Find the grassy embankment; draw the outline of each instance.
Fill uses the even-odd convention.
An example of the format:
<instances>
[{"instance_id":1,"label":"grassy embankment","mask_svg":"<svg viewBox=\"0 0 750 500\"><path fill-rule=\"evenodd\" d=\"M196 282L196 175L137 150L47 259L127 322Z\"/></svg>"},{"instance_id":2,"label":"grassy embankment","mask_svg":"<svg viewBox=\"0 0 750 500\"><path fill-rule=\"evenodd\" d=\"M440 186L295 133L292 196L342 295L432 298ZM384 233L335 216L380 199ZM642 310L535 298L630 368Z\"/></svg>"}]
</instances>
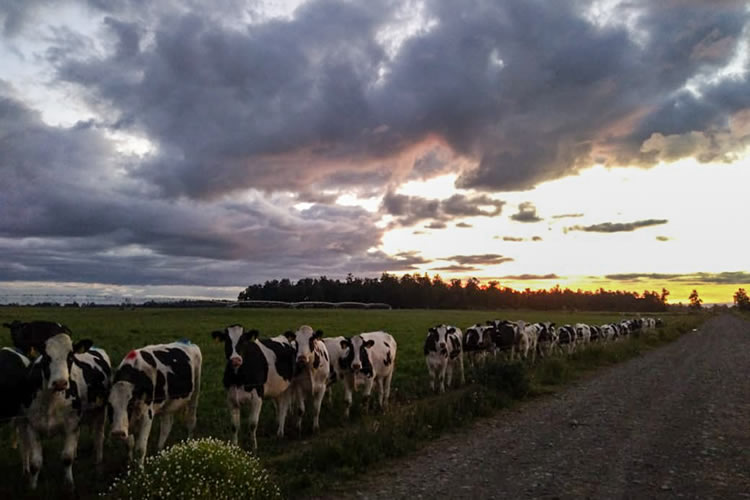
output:
<instances>
[{"instance_id":1,"label":"grassy embankment","mask_svg":"<svg viewBox=\"0 0 750 500\"><path fill-rule=\"evenodd\" d=\"M345 335L381 329L391 332L399 343L392 393L392 407L385 415L360 411L357 397L349 422L342 417L343 402L340 388L335 388L332 408L326 402L321 413L321 434L311 435L309 418L305 422L303 436L276 440L273 404L264 404L259 431L260 456L288 495L312 491L336 480L351 478L384 459L405 455L444 432L464 426L477 417L486 416L521 399L547 392L600 366L616 363L672 340L700 323L704 317L662 315L667 325L641 336L612 344L592 346L573 355L544 360L532 366L495 362L467 372L467 385L436 396L429 391L422 347L427 328L438 323L454 324L464 329L471 324L493 318L522 319L529 321L553 321L559 324L580 322L598 324L623 319L621 314L522 311L356 310L142 309L41 309L0 307L0 321L46 319L67 323L74 333L74 339L89 338L109 353L115 366L131 348L188 337L202 348L204 363L197 435L229 438L231 432L221 379L224 365L223 346L211 341L210 332L236 322L260 330L263 336L272 336L305 323L324 330L326 335ZM97 470L92 464L92 444L88 429L83 429L75 471L79 495L85 499L106 488L114 476L124 468L125 448L119 442L106 443L104 465ZM58 436L45 442L45 462L38 492L41 497L58 497L62 476L60 461L61 440ZM0 459L0 472L6 479L0 487L0 498L24 498L27 494L16 451L9 450ZM169 442L185 438L184 426L176 424ZM1 442L10 443L9 426L0 429ZM10 345L8 331L1 331L0 345Z\"/></svg>"}]
</instances>

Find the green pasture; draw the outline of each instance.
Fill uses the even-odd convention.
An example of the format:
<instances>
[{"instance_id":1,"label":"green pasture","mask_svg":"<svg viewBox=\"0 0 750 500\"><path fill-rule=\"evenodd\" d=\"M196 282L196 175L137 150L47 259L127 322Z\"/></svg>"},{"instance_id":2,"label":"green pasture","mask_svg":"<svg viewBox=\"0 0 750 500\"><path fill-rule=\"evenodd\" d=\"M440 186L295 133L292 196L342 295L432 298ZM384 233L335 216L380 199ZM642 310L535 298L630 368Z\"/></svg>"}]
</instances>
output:
<instances>
[{"instance_id":1,"label":"green pasture","mask_svg":"<svg viewBox=\"0 0 750 500\"><path fill-rule=\"evenodd\" d=\"M88 338L108 352L115 367L132 348L186 338L201 346L204 361L196 435L229 439L231 432L224 391L221 382L225 363L223 345L214 342L209 333L235 323L260 330L262 336L275 336L305 323L322 330L326 336L351 335L365 331L384 330L396 337L398 348L391 398L392 408L385 416L359 411L356 398L351 419L346 422L342 416L342 400L339 388L335 388L333 406L325 402L321 414L321 433L313 437L308 414L300 438L287 420L287 439L275 439L274 409L270 401L264 405L258 432L260 458L266 462L287 494L295 494L326 480L325 473L354 474L367 458L357 455L367 452L352 450L351 465L345 451L334 449L339 436L382 434L381 420L396 429L402 420L414 420L417 413L428 419L442 411L448 412L442 419L448 422L458 403L469 418L488 413L501 405L492 394L465 388L440 397L429 392L422 348L427 329L441 322L463 328L490 319L522 319L528 321L553 321L559 325L578 322L600 324L634 316L614 313L516 311L257 309L218 308L204 309L34 308L1 307L0 322L19 320L50 320L66 324L73 332L73 340ZM123 443L108 440L105 446L105 464L97 470L92 463L92 445L88 429L84 427L79 446L79 457L74 467L78 495L85 498L105 489L116 474L124 469L126 455ZM6 452L0 458L0 498L25 498L28 494L22 477L18 453L10 449L11 433L8 425L0 429ZM61 438L45 441L45 455L38 493L40 497L59 497L63 470L60 464ZM553 360L517 372L528 379L537 392L556 384L559 378L569 377L571 368ZM404 428L403 437L389 430L389 442L380 444L384 458L409 452L419 442L442 432L441 425L430 427L431 431L423 435L418 429ZM663 314L669 333L678 323L680 332L699 322L700 318ZM488 374L467 373L469 388L476 386L485 375L488 380L516 376L513 371L494 371ZM328 460L335 465L322 470L305 470L311 460ZM177 422L168 443L173 443L185 437L184 426ZM1 329L0 345L10 345L8 329ZM657 341L652 340L630 349L632 356ZM596 355L607 359L592 364L604 364L619 360L606 355ZM153 451L159 426L154 426L150 443ZM336 456L318 457L321 447ZM481 411L465 409L466 405L481 407ZM249 443L242 432L241 445ZM508 398L517 400L518 394L508 394ZM247 424L243 417L243 432Z\"/></svg>"}]
</instances>

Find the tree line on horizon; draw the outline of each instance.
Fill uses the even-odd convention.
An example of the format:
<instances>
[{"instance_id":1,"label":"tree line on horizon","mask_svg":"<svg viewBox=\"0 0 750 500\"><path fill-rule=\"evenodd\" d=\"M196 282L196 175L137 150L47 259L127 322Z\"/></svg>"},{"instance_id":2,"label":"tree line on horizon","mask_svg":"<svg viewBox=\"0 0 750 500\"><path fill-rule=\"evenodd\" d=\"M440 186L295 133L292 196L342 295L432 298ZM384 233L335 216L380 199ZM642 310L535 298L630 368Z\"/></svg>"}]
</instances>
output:
<instances>
[{"instance_id":1,"label":"tree line on horizon","mask_svg":"<svg viewBox=\"0 0 750 500\"><path fill-rule=\"evenodd\" d=\"M288 279L268 280L261 284L252 284L239 293L238 300L260 300L290 302L302 302L306 301L384 303L396 308L471 309L505 309L620 311L625 312L659 312L667 310L668 290L639 292L600 289L593 291L573 290L556 286L550 289L536 290L526 289L522 291L502 286L499 281L493 280L483 286L477 278L443 280L438 274L431 278L426 274L405 274L400 277L384 272L379 278L356 277L350 274L343 280L333 279L323 276L316 278L304 278L294 282Z\"/></svg>"}]
</instances>

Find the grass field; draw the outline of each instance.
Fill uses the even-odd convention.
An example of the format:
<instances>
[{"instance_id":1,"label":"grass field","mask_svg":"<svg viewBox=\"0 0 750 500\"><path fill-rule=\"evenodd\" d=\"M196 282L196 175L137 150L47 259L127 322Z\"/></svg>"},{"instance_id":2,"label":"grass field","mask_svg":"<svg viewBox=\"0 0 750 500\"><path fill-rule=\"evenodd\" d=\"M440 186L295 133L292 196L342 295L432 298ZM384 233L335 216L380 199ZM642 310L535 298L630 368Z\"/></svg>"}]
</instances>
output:
<instances>
[{"instance_id":1,"label":"grass field","mask_svg":"<svg viewBox=\"0 0 750 500\"><path fill-rule=\"evenodd\" d=\"M429 439L526 396L546 392L589 369L631 357L648 348L667 341L701 322L702 316L663 316L667 326L647 337L620 342L613 346L591 348L565 359L549 359L532 367L496 364L468 374L467 386L438 397L429 393L422 348L428 327L442 322L463 328L493 318L596 324L623 319L621 314L514 311L380 310L193 309L25 308L1 307L0 321L43 319L65 323L74 332L73 339L89 338L108 352L115 367L129 350L149 344L167 342L186 337L201 346L204 364L196 435L229 439L231 432L221 380L225 363L223 345L212 342L210 332L236 322L259 330L262 336L274 336L305 323L323 330L328 337L383 329L392 334L399 343L391 399L393 406L386 415L364 414L358 410L356 397L350 421L343 420L340 388L335 388L333 408L325 402L321 414L321 434L311 435L309 418L305 420L303 435L276 440L272 404L264 404L259 431L259 454L289 496L318 487L335 478L351 477L378 460L407 453ZM92 444L88 429L83 429L74 471L79 497L88 498L105 489L125 464L126 452L124 444L109 440L105 445L105 462L99 470L92 465ZM0 458L0 498L30 498L23 479L17 452L9 447L11 432L6 424L0 431L6 451ZM37 496L52 499L61 495L62 469L60 462L61 438L45 440L45 460ZM178 421L168 443L173 443L187 435ZM0 345L11 345L7 329L0 332ZM246 423L244 417L240 444L247 445L245 437ZM150 441L152 453L157 439L153 435Z\"/></svg>"}]
</instances>

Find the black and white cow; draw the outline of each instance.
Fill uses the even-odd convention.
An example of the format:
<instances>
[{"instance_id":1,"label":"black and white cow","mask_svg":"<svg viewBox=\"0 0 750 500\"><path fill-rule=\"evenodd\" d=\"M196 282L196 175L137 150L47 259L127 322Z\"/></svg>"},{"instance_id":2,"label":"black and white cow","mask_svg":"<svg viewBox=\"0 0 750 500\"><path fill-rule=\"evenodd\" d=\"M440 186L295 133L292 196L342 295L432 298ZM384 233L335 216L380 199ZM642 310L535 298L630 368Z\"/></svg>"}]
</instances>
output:
<instances>
[{"instance_id":1,"label":"black and white cow","mask_svg":"<svg viewBox=\"0 0 750 500\"><path fill-rule=\"evenodd\" d=\"M10 323L3 323L3 326L9 329L13 345L20 350L26 357L35 358L38 354L38 349L46 340L55 335L62 334L73 335L68 327L59 323L47 321L39 321L23 322L16 319Z\"/></svg>"},{"instance_id":2,"label":"black and white cow","mask_svg":"<svg viewBox=\"0 0 750 500\"><path fill-rule=\"evenodd\" d=\"M599 342L602 338L601 327L596 325L590 325L590 342L595 343Z\"/></svg>"},{"instance_id":3,"label":"black and white cow","mask_svg":"<svg viewBox=\"0 0 750 500\"><path fill-rule=\"evenodd\" d=\"M190 438L196 424L196 416L200 389L202 354L198 346L187 340L181 340L174 343L151 345L130 351L117 368L108 401L112 422L110 435L128 442L129 459L133 460L133 448L135 447L135 460L141 467L144 462L149 437L154 418L160 415L160 432L157 449L163 449L174 422L174 414L179 411L186 411L186 427Z\"/></svg>"},{"instance_id":4,"label":"black and white cow","mask_svg":"<svg viewBox=\"0 0 750 500\"><path fill-rule=\"evenodd\" d=\"M514 359L517 344L520 332L521 325L515 322L507 320L489 320L486 324L492 327L490 333L493 344L491 350L496 354L498 352L505 353L510 360Z\"/></svg>"},{"instance_id":5,"label":"black and white cow","mask_svg":"<svg viewBox=\"0 0 750 500\"><path fill-rule=\"evenodd\" d=\"M387 406L390 393L391 382L394 370L397 350L397 343L391 335L383 331L361 333L341 342L341 347L346 346L343 364L347 365L352 376L351 380L356 383L359 378L363 379L363 396L369 400L374 384L378 386L378 400L380 408L384 410ZM351 400L351 393L347 400L347 416Z\"/></svg>"},{"instance_id":6,"label":"black and white cow","mask_svg":"<svg viewBox=\"0 0 750 500\"><path fill-rule=\"evenodd\" d=\"M520 321L515 322L520 325L519 328L518 340L516 346L520 356L525 360L534 362L536 357L538 336L540 328L538 325L532 324L526 324Z\"/></svg>"},{"instance_id":7,"label":"black and white cow","mask_svg":"<svg viewBox=\"0 0 750 500\"><path fill-rule=\"evenodd\" d=\"M257 450L256 430L264 398L274 400L277 414L277 437L283 437L286 417L293 400L293 392L290 388L292 382L296 357L296 349L288 339L283 335L267 339L259 339L257 330L245 331L243 326L235 324L227 327L222 331L212 331L212 337L218 341L223 341L225 349L226 363L223 380L223 384L227 392L227 402L230 412L233 431L232 443L237 444L241 421L241 406L246 404L250 407L249 427L253 450Z\"/></svg>"},{"instance_id":8,"label":"black and white cow","mask_svg":"<svg viewBox=\"0 0 750 500\"><path fill-rule=\"evenodd\" d=\"M322 401L327 388L330 370L330 357L322 338L323 332L319 330L315 331L308 325L302 325L295 332L288 331L284 334L295 347L296 354L295 372L293 382L295 394L295 403L297 407L297 429L301 434L302 424L302 417L305 411L305 400L311 398L313 407L313 432L319 431L319 417Z\"/></svg>"},{"instance_id":9,"label":"black and white cow","mask_svg":"<svg viewBox=\"0 0 750 500\"><path fill-rule=\"evenodd\" d=\"M577 335L574 327L570 325L563 325L557 329L558 337L558 343L562 351L571 354L575 350L576 344L576 339Z\"/></svg>"},{"instance_id":10,"label":"black and white cow","mask_svg":"<svg viewBox=\"0 0 750 500\"><path fill-rule=\"evenodd\" d=\"M604 324L600 326L601 336L601 340L605 342L611 341L616 338L616 330L612 324Z\"/></svg>"},{"instance_id":11,"label":"black and white cow","mask_svg":"<svg viewBox=\"0 0 750 500\"><path fill-rule=\"evenodd\" d=\"M91 340L81 340L74 345L68 333L56 333L40 344L33 346L40 353L29 369L24 406L26 438L31 489L36 487L43 460L41 436L64 432L64 442L62 456L66 484L72 488L74 484L72 466L76 457L81 423L90 423L94 435L95 463L102 463L106 402L110 387L111 363L106 351L92 347Z\"/></svg>"},{"instance_id":12,"label":"black and white cow","mask_svg":"<svg viewBox=\"0 0 750 500\"><path fill-rule=\"evenodd\" d=\"M584 345L590 342L591 338L591 330L588 324L581 323L575 324L576 340L576 345Z\"/></svg>"},{"instance_id":13,"label":"black and white cow","mask_svg":"<svg viewBox=\"0 0 750 500\"><path fill-rule=\"evenodd\" d=\"M17 348L3 347L0 352L0 423L11 422L15 428L16 436L21 440L18 444L21 455L23 472L27 474L29 470L27 438L25 426L23 425L24 419L22 415L23 405L26 395L26 385L31 360Z\"/></svg>"},{"instance_id":14,"label":"black and white cow","mask_svg":"<svg viewBox=\"0 0 750 500\"><path fill-rule=\"evenodd\" d=\"M552 355L557 346L557 334L554 322L541 322L534 324L538 327L537 344L537 351L541 358Z\"/></svg>"},{"instance_id":15,"label":"black and white cow","mask_svg":"<svg viewBox=\"0 0 750 500\"><path fill-rule=\"evenodd\" d=\"M464 342L463 349L467 357L467 360L470 366L474 366L478 362L484 359L492 346L492 339L491 335L493 328L492 326L478 324L474 324L466 329L464 333Z\"/></svg>"},{"instance_id":16,"label":"black and white cow","mask_svg":"<svg viewBox=\"0 0 750 500\"><path fill-rule=\"evenodd\" d=\"M430 388L434 391L444 392L446 384L451 387L454 369L458 369L460 384L465 384L463 356L463 338L462 331L456 327L442 324L437 326L430 328L424 345L424 352L430 380Z\"/></svg>"}]
</instances>

